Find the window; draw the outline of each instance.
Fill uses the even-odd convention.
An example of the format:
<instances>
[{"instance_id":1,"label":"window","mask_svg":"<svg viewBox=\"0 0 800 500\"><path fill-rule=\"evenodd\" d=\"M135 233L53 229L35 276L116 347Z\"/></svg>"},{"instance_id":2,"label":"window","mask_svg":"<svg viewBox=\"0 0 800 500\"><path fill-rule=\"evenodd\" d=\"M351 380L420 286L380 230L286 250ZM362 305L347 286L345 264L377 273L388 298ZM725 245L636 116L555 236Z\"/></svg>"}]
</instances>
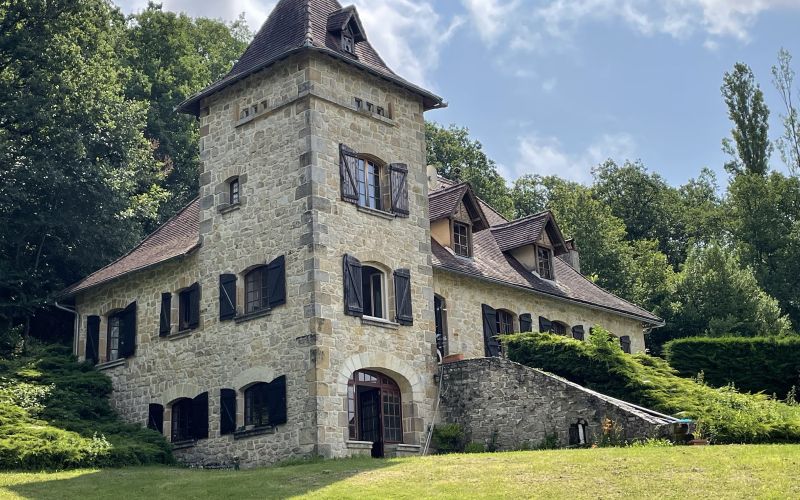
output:
<instances>
[{"instance_id":1,"label":"window","mask_svg":"<svg viewBox=\"0 0 800 500\"><path fill-rule=\"evenodd\" d=\"M553 280L552 261L552 254L550 249L543 247L537 246L538 274L544 279Z\"/></svg>"},{"instance_id":2,"label":"window","mask_svg":"<svg viewBox=\"0 0 800 500\"><path fill-rule=\"evenodd\" d=\"M362 266L362 284L364 303L364 315L379 318L387 318L384 297L384 274L379 270L373 267L367 266Z\"/></svg>"},{"instance_id":3,"label":"window","mask_svg":"<svg viewBox=\"0 0 800 500\"><path fill-rule=\"evenodd\" d=\"M246 313L253 313L267 308L266 291L266 266L262 266L249 272L245 277L246 289L245 293L246 299Z\"/></svg>"},{"instance_id":4,"label":"window","mask_svg":"<svg viewBox=\"0 0 800 500\"><path fill-rule=\"evenodd\" d=\"M357 98L354 98L355 104L355 109L359 111L363 109L363 100L359 98L355 97Z\"/></svg>"},{"instance_id":5,"label":"window","mask_svg":"<svg viewBox=\"0 0 800 500\"><path fill-rule=\"evenodd\" d=\"M507 311L501 310L496 310L497 333L500 335L506 334L510 334L514 332L513 327L513 317L511 313Z\"/></svg>"},{"instance_id":6,"label":"window","mask_svg":"<svg viewBox=\"0 0 800 500\"><path fill-rule=\"evenodd\" d=\"M150 403L148 409L148 415L147 428L151 429L163 434L163 429L164 407L159 404Z\"/></svg>"},{"instance_id":7,"label":"window","mask_svg":"<svg viewBox=\"0 0 800 500\"><path fill-rule=\"evenodd\" d=\"M551 331L553 333L559 335L566 335L567 330L567 326L563 323L557 322L552 322Z\"/></svg>"},{"instance_id":8,"label":"window","mask_svg":"<svg viewBox=\"0 0 800 500\"><path fill-rule=\"evenodd\" d=\"M269 383L259 382L252 385L244 391L245 401L245 425L257 427L278 425L287 423L286 377L280 376Z\"/></svg>"},{"instance_id":9,"label":"window","mask_svg":"<svg viewBox=\"0 0 800 500\"><path fill-rule=\"evenodd\" d=\"M575 424L571 424L569 431L569 446L582 446L587 444L587 422L584 420L580 420Z\"/></svg>"},{"instance_id":10,"label":"window","mask_svg":"<svg viewBox=\"0 0 800 500\"><path fill-rule=\"evenodd\" d=\"M199 325L199 309L200 305L199 300L200 289L199 284L195 283L190 287L179 293L179 330L184 331L197 328Z\"/></svg>"},{"instance_id":11,"label":"window","mask_svg":"<svg viewBox=\"0 0 800 500\"><path fill-rule=\"evenodd\" d=\"M389 377L380 373L371 371L357 371L349 381L347 401L349 434L350 439L370 441L379 441L393 443L403 442L401 393L397 384Z\"/></svg>"},{"instance_id":12,"label":"window","mask_svg":"<svg viewBox=\"0 0 800 500\"><path fill-rule=\"evenodd\" d=\"M471 256L470 234L471 232L470 226L466 224L458 222L453 222L453 249L456 255L467 257Z\"/></svg>"},{"instance_id":13,"label":"window","mask_svg":"<svg viewBox=\"0 0 800 500\"><path fill-rule=\"evenodd\" d=\"M619 339L620 345L624 353L630 354L631 352L631 340L630 336L621 336Z\"/></svg>"},{"instance_id":14,"label":"window","mask_svg":"<svg viewBox=\"0 0 800 500\"><path fill-rule=\"evenodd\" d=\"M178 442L190 440L194 438L192 431L192 427L193 399L185 398L177 401L172 405L171 424L171 442Z\"/></svg>"},{"instance_id":15,"label":"window","mask_svg":"<svg viewBox=\"0 0 800 500\"><path fill-rule=\"evenodd\" d=\"M107 356L107 361L113 361L119 359L119 349L121 330L121 322L122 314L116 314L108 318Z\"/></svg>"},{"instance_id":16,"label":"window","mask_svg":"<svg viewBox=\"0 0 800 500\"><path fill-rule=\"evenodd\" d=\"M267 265L258 267L245 274L245 313L250 314L268 310L286 302L285 256L280 256Z\"/></svg>"},{"instance_id":17,"label":"window","mask_svg":"<svg viewBox=\"0 0 800 500\"><path fill-rule=\"evenodd\" d=\"M373 113L375 109L375 105L373 103L369 102L367 102L367 111L370 111L368 112Z\"/></svg>"},{"instance_id":18,"label":"window","mask_svg":"<svg viewBox=\"0 0 800 500\"><path fill-rule=\"evenodd\" d=\"M240 203L240 182L238 177L234 177L229 183L229 201L231 205L236 205Z\"/></svg>"},{"instance_id":19,"label":"window","mask_svg":"<svg viewBox=\"0 0 800 500\"><path fill-rule=\"evenodd\" d=\"M352 36L346 33L342 33L342 49L346 52L351 53L349 54L354 54L354 40Z\"/></svg>"},{"instance_id":20,"label":"window","mask_svg":"<svg viewBox=\"0 0 800 500\"><path fill-rule=\"evenodd\" d=\"M447 355L448 349L448 344L446 320L446 303L444 298L438 295L434 295L435 326L436 342L437 350L442 358Z\"/></svg>"},{"instance_id":21,"label":"window","mask_svg":"<svg viewBox=\"0 0 800 500\"><path fill-rule=\"evenodd\" d=\"M381 169L374 161L358 158L357 179L358 187L359 205L379 210L383 209L381 201Z\"/></svg>"},{"instance_id":22,"label":"window","mask_svg":"<svg viewBox=\"0 0 800 500\"><path fill-rule=\"evenodd\" d=\"M384 117L386 116L384 108L380 106L378 106L377 109L377 114Z\"/></svg>"},{"instance_id":23,"label":"window","mask_svg":"<svg viewBox=\"0 0 800 500\"><path fill-rule=\"evenodd\" d=\"M136 302L133 302L123 310L108 316L107 337L106 361L113 361L131 356L135 353L136 335Z\"/></svg>"}]
</instances>

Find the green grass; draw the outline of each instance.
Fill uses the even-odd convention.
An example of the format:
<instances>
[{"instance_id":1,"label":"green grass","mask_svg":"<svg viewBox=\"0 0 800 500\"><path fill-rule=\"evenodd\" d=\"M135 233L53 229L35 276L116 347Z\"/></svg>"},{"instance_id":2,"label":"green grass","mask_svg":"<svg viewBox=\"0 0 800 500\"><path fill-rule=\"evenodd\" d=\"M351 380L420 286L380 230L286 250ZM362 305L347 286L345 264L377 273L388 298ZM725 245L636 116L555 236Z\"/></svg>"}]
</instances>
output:
<instances>
[{"instance_id":1,"label":"green grass","mask_svg":"<svg viewBox=\"0 0 800 500\"><path fill-rule=\"evenodd\" d=\"M800 483L796 479L800 464L800 445L733 445L728 446L647 448L614 448L478 454L462 454L387 460L359 459L338 460L243 471L208 471L161 467L144 467L98 470L79 470L55 473L0 473L0 498L33 499L79 498L83 500L109 498L115 494L124 499L227 498L414 498L458 498L462 497L527 498L800 498Z\"/></svg>"}]
</instances>

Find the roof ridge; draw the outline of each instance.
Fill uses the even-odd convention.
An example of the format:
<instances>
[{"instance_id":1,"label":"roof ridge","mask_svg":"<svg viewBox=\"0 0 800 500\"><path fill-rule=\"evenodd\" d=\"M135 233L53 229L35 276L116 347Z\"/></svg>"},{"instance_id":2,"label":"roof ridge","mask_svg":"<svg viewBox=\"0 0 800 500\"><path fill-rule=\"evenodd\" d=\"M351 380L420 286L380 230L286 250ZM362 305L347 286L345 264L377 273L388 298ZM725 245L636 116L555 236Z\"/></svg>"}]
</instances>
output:
<instances>
[{"instance_id":1,"label":"roof ridge","mask_svg":"<svg viewBox=\"0 0 800 500\"><path fill-rule=\"evenodd\" d=\"M543 211L528 215L505 223L492 226L492 229L500 229L505 228L511 225L541 217L549 214L552 218L553 214L552 211L549 209Z\"/></svg>"}]
</instances>

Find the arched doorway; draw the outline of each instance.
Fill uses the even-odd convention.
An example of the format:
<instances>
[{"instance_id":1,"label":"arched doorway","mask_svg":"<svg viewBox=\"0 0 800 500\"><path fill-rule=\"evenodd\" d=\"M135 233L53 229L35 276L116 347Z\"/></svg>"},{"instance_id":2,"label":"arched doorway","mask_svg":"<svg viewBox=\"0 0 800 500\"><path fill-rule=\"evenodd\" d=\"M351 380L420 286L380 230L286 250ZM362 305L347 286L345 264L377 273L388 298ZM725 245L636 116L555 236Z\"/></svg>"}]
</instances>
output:
<instances>
[{"instance_id":1,"label":"arched doorway","mask_svg":"<svg viewBox=\"0 0 800 500\"><path fill-rule=\"evenodd\" d=\"M384 443L402 443L403 439L401 394L398 385L389 377L381 373L367 370L359 370L354 373L348 383L348 417L350 440L369 441L373 442L372 451L372 457L384 457Z\"/></svg>"}]
</instances>

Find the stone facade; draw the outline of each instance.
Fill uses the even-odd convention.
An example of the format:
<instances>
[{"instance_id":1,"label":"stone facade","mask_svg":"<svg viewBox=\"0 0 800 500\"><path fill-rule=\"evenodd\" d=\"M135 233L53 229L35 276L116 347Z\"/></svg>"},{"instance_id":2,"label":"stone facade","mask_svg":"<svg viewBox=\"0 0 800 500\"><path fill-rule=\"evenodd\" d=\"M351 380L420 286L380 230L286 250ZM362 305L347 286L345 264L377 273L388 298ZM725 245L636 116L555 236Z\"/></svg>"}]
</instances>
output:
<instances>
[{"instance_id":1,"label":"stone facade","mask_svg":"<svg viewBox=\"0 0 800 500\"><path fill-rule=\"evenodd\" d=\"M500 450L508 450L537 447L550 436L555 436L559 446L569 446L569 427L582 421L587 424L585 444L595 443L602 433L602 425L606 419L612 420L622 439L631 440L651 437L672 436L676 420L656 415L599 394L545 372L527 367L502 358L484 358L444 364L442 370L440 409L443 421L462 425L469 441L486 445L493 444Z\"/></svg>"}]
</instances>

